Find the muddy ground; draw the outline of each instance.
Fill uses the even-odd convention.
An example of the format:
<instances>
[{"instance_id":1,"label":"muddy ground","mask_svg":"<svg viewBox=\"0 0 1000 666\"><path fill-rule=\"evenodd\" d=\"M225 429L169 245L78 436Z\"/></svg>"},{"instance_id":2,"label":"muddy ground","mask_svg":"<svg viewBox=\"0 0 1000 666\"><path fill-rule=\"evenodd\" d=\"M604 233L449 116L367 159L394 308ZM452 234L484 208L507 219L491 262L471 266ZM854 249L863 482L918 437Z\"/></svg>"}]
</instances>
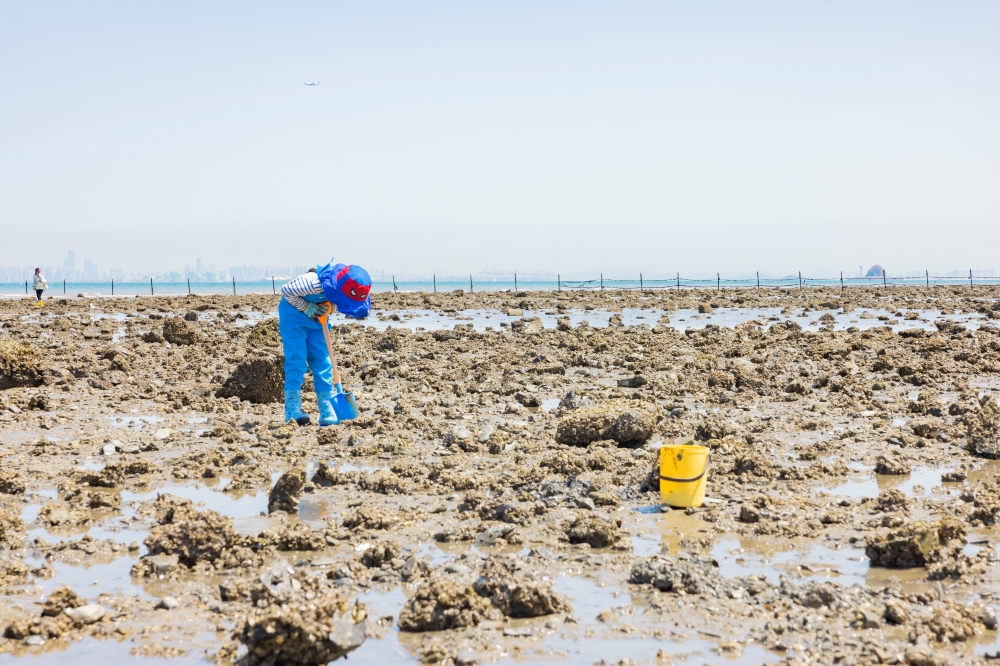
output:
<instances>
[{"instance_id":1,"label":"muddy ground","mask_svg":"<svg viewBox=\"0 0 1000 666\"><path fill-rule=\"evenodd\" d=\"M992 396L1000 380L1000 290L983 287L828 290L378 294L368 322L337 321L335 341L346 385L355 392L362 417L328 428L281 423L281 354L272 295L51 299L43 309L26 299L0 300L0 661L169 657L174 663L321 664L348 654L353 663L821 663L984 664L997 654L997 543L1000 406ZM698 442L712 449L706 505L684 511L661 505L657 468L660 444ZM307 380L306 409L316 415Z\"/></svg>"}]
</instances>

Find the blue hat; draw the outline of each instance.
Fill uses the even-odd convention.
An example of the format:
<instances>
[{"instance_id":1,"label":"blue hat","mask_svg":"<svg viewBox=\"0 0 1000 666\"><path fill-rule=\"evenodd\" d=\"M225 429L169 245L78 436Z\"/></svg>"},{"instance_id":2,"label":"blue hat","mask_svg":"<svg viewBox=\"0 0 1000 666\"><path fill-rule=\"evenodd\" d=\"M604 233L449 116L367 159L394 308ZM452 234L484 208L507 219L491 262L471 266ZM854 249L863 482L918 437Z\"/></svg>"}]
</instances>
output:
<instances>
[{"instance_id":1,"label":"blue hat","mask_svg":"<svg viewBox=\"0 0 1000 666\"><path fill-rule=\"evenodd\" d=\"M371 304L370 299L371 279L366 270L359 266L340 264L332 265L328 264L318 268L318 273L324 294L330 302L334 304L339 312L349 317L356 318L365 318L369 315Z\"/></svg>"}]
</instances>

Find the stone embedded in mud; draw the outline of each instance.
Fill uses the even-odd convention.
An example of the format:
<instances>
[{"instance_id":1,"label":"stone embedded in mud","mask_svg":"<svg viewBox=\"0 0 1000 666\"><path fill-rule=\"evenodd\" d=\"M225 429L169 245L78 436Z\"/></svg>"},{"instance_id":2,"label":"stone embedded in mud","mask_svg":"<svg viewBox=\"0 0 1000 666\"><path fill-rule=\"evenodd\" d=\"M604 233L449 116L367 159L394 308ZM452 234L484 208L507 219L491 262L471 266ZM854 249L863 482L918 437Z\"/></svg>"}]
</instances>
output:
<instances>
[{"instance_id":1,"label":"stone embedded in mud","mask_svg":"<svg viewBox=\"0 0 1000 666\"><path fill-rule=\"evenodd\" d=\"M560 419L557 427L556 441L563 444L576 445L587 445L600 440L613 440L620 443L638 443L650 438L661 416L658 408L647 403L639 403L627 401L614 401L587 408L576 409Z\"/></svg>"},{"instance_id":2,"label":"stone embedded in mud","mask_svg":"<svg viewBox=\"0 0 1000 666\"><path fill-rule=\"evenodd\" d=\"M711 558L689 553L681 553L675 557L661 556L650 558L642 558L632 566L628 582L634 584L650 584L661 591L688 594L698 594L722 598L741 598L745 595L755 595L771 587L766 581L753 578L726 578L721 575L716 561Z\"/></svg>"},{"instance_id":3,"label":"stone embedded in mud","mask_svg":"<svg viewBox=\"0 0 1000 666\"><path fill-rule=\"evenodd\" d=\"M253 326L247 339L247 343L253 347L277 347L281 345L281 339L278 324L279 320L274 317L262 320Z\"/></svg>"},{"instance_id":4,"label":"stone embedded in mud","mask_svg":"<svg viewBox=\"0 0 1000 666\"><path fill-rule=\"evenodd\" d=\"M0 390L18 387L26 387L39 386L43 381L43 366L35 349L29 345L8 340L0 340Z\"/></svg>"},{"instance_id":5,"label":"stone embedded in mud","mask_svg":"<svg viewBox=\"0 0 1000 666\"><path fill-rule=\"evenodd\" d=\"M506 616L516 618L535 617L570 611L571 607L567 598L551 590L551 583L542 583L526 578L518 572L517 561L510 556L491 556L484 571L474 586L477 593L490 599L497 608Z\"/></svg>"},{"instance_id":6,"label":"stone embedded in mud","mask_svg":"<svg viewBox=\"0 0 1000 666\"><path fill-rule=\"evenodd\" d=\"M890 451L881 455L876 458L876 464L874 470L876 474L889 475L902 475L909 474L911 470L909 463L901 454Z\"/></svg>"},{"instance_id":7,"label":"stone embedded in mud","mask_svg":"<svg viewBox=\"0 0 1000 666\"><path fill-rule=\"evenodd\" d=\"M100 620L106 615L107 611L100 604L87 604L74 608L69 608L65 610L65 614L76 623L87 624L92 624Z\"/></svg>"},{"instance_id":8,"label":"stone embedded in mud","mask_svg":"<svg viewBox=\"0 0 1000 666\"><path fill-rule=\"evenodd\" d=\"M884 512L904 512L908 510L909 506L909 501L905 494L896 489L888 489L879 493L874 505L876 510Z\"/></svg>"},{"instance_id":9,"label":"stone embedded in mud","mask_svg":"<svg viewBox=\"0 0 1000 666\"><path fill-rule=\"evenodd\" d=\"M67 610L84 606L86 601L65 585L52 592L48 597L42 609L41 615L48 617L55 617Z\"/></svg>"},{"instance_id":10,"label":"stone embedded in mud","mask_svg":"<svg viewBox=\"0 0 1000 666\"><path fill-rule=\"evenodd\" d=\"M343 526L349 529L356 529L358 528L380 530L389 529L398 523L397 519L389 515L381 509L373 507L360 507L358 510L345 516L342 522Z\"/></svg>"},{"instance_id":11,"label":"stone embedded in mud","mask_svg":"<svg viewBox=\"0 0 1000 666\"><path fill-rule=\"evenodd\" d=\"M413 595L405 604L400 614L398 623L400 630L410 632L439 631L477 626L484 620L490 618L493 613L499 614L488 600L482 597L471 587L443 577L433 577L421 583Z\"/></svg>"},{"instance_id":12,"label":"stone embedded in mud","mask_svg":"<svg viewBox=\"0 0 1000 666\"><path fill-rule=\"evenodd\" d=\"M544 326L539 317L526 317L511 323L511 331L516 333L529 334L541 334L544 330Z\"/></svg>"},{"instance_id":13,"label":"stone embedded in mud","mask_svg":"<svg viewBox=\"0 0 1000 666\"><path fill-rule=\"evenodd\" d=\"M91 520L91 516L84 510L79 510L64 502L56 500L45 505L39 510L38 516L38 520L44 524L55 527L67 527L88 524Z\"/></svg>"},{"instance_id":14,"label":"stone embedded in mud","mask_svg":"<svg viewBox=\"0 0 1000 666\"><path fill-rule=\"evenodd\" d=\"M970 451L976 455L986 458L996 459L1000 458L1000 415L1000 406L988 394L983 399L978 407L965 413L963 417L966 427Z\"/></svg>"},{"instance_id":15,"label":"stone embedded in mud","mask_svg":"<svg viewBox=\"0 0 1000 666\"><path fill-rule=\"evenodd\" d=\"M247 589L248 596L255 601L242 624L234 632L233 637L248 647L245 664L252 666L283 664L302 666L320 666L343 657L364 643L367 613L363 605L351 602L348 594L340 588L332 587L326 577L312 577L280 560Z\"/></svg>"},{"instance_id":16,"label":"stone embedded in mud","mask_svg":"<svg viewBox=\"0 0 1000 666\"><path fill-rule=\"evenodd\" d=\"M200 343L201 337L198 326L179 317L170 317L164 320L162 335L166 341L176 345L194 345Z\"/></svg>"},{"instance_id":17,"label":"stone embedded in mud","mask_svg":"<svg viewBox=\"0 0 1000 666\"><path fill-rule=\"evenodd\" d=\"M235 566L250 559L253 554L245 545L247 539L234 531L232 519L209 509L198 512L190 500L169 495L162 495L152 502L157 514L157 523L144 541L149 553L135 565L134 572L141 574L151 574L148 558L157 555L176 555L180 564L190 568L202 563L224 566Z\"/></svg>"},{"instance_id":18,"label":"stone embedded in mud","mask_svg":"<svg viewBox=\"0 0 1000 666\"><path fill-rule=\"evenodd\" d=\"M297 513L301 494L305 484L305 468L299 464L281 475L269 493L268 506L268 514L277 511L283 511L287 513Z\"/></svg>"},{"instance_id":19,"label":"stone embedded in mud","mask_svg":"<svg viewBox=\"0 0 1000 666\"><path fill-rule=\"evenodd\" d=\"M964 541L964 525L953 519L945 519L936 523L919 522L870 538L866 546L866 554L872 565L893 568L909 568L926 566L930 560L934 551L951 541Z\"/></svg>"},{"instance_id":20,"label":"stone embedded in mud","mask_svg":"<svg viewBox=\"0 0 1000 666\"><path fill-rule=\"evenodd\" d=\"M323 534L315 531L307 524L298 522L291 525L281 525L269 528L259 534L253 547L255 551L259 546L271 545L280 551L316 551L326 549L327 543Z\"/></svg>"},{"instance_id":21,"label":"stone embedded in mud","mask_svg":"<svg viewBox=\"0 0 1000 666\"><path fill-rule=\"evenodd\" d=\"M364 566L370 568L380 568L382 565L400 557L402 553L402 549L396 543L389 541L381 541L371 545L362 555L361 561Z\"/></svg>"},{"instance_id":22,"label":"stone embedded in mud","mask_svg":"<svg viewBox=\"0 0 1000 666\"><path fill-rule=\"evenodd\" d=\"M622 520L616 516L606 517L587 511L579 514L569 526L566 533L568 541L572 544L586 543L595 548L602 548L612 546L618 543L625 536L621 530Z\"/></svg>"},{"instance_id":23,"label":"stone embedded in mud","mask_svg":"<svg viewBox=\"0 0 1000 666\"><path fill-rule=\"evenodd\" d=\"M18 473L10 470L0 471L0 494L23 494L26 488L24 478Z\"/></svg>"},{"instance_id":24,"label":"stone embedded in mud","mask_svg":"<svg viewBox=\"0 0 1000 666\"><path fill-rule=\"evenodd\" d=\"M283 355L264 351L249 357L238 364L230 376L215 394L221 398L235 397L257 404L277 403L283 401L283 384L284 380L283 365Z\"/></svg>"},{"instance_id":25,"label":"stone embedded in mud","mask_svg":"<svg viewBox=\"0 0 1000 666\"><path fill-rule=\"evenodd\" d=\"M12 508L0 507L0 544L7 544L13 547L19 546L25 537L23 522L19 514L19 510Z\"/></svg>"}]
</instances>

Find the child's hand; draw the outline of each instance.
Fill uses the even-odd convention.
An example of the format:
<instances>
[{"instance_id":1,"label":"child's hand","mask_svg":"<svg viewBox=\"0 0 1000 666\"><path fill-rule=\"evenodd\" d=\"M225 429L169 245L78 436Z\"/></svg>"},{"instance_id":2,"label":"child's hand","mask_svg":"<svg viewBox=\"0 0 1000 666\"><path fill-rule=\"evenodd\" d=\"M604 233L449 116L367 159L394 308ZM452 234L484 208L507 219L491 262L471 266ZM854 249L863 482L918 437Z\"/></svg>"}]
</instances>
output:
<instances>
[{"instance_id":1,"label":"child's hand","mask_svg":"<svg viewBox=\"0 0 1000 666\"><path fill-rule=\"evenodd\" d=\"M329 313L331 308L329 303L310 303L303 312L306 316L312 319L323 316Z\"/></svg>"}]
</instances>

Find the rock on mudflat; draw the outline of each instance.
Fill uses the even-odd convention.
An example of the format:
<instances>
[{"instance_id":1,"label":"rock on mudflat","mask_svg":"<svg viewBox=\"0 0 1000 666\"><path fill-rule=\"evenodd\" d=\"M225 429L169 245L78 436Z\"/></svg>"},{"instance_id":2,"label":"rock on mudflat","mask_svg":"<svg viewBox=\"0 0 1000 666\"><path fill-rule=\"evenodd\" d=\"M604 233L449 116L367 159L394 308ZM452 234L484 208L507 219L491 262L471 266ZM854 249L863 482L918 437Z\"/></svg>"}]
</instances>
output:
<instances>
[{"instance_id":1,"label":"rock on mudflat","mask_svg":"<svg viewBox=\"0 0 1000 666\"><path fill-rule=\"evenodd\" d=\"M267 351L261 351L239 363L217 392L217 396L223 398L236 397L257 404L283 402L283 355Z\"/></svg>"},{"instance_id":2,"label":"rock on mudflat","mask_svg":"<svg viewBox=\"0 0 1000 666\"><path fill-rule=\"evenodd\" d=\"M911 468L907 460L900 454L891 451L876 458L875 473L885 475L904 475L911 473Z\"/></svg>"},{"instance_id":3,"label":"rock on mudflat","mask_svg":"<svg viewBox=\"0 0 1000 666\"><path fill-rule=\"evenodd\" d=\"M950 541L964 539L965 530L963 524L953 519L946 519L935 523L918 522L869 539L866 548L866 553L872 565L893 568L909 568L926 566L933 552Z\"/></svg>"},{"instance_id":4,"label":"rock on mudflat","mask_svg":"<svg viewBox=\"0 0 1000 666\"><path fill-rule=\"evenodd\" d=\"M74 608L68 608L63 612L75 622L80 622L84 624L91 624L100 620L105 616L106 611L100 604L89 604Z\"/></svg>"},{"instance_id":5,"label":"rock on mudflat","mask_svg":"<svg viewBox=\"0 0 1000 666\"><path fill-rule=\"evenodd\" d=\"M488 617L492 608L490 601L480 596L472 587L458 583L450 579L436 577L427 580L419 586L413 596L408 600L399 616L399 630L410 632L437 631L477 626Z\"/></svg>"},{"instance_id":6,"label":"rock on mudflat","mask_svg":"<svg viewBox=\"0 0 1000 666\"><path fill-rule=\"evenodd\" d=\"M164 339L172 344L181 345L192 345L197 344L200 340L200 334L196 325L179 317L170 317L164 321L162 334Z\"/></svg>"},{"instance_id":7,"label":"rock on mudflat","mask_svg":"<svg viewBox=\"0 0 1000 666\"><path fill-rule=\"evenodd\" d=\"M603 440L613 440L620 443L633 443L645 441L651 437L655 427L661 416L659 409L654 405L624 401L614 401L587 408L574 410L560 420L557 427L556 441L563 444L578 445L587 445L593 442Z\"/></svg>"},{"instance_id":8,"label":"rock on mudflat","mask_svg":"<svg viewBox=\"0 0 1000 666\"><path fill-rule=\"evenodd\" d=\"M269 494L268 507L268 513L280 510L289 513L297 513L299 501L305 482L305 469L301 466L297 466L282 474Z\"/></svg>"}]
</instances>

